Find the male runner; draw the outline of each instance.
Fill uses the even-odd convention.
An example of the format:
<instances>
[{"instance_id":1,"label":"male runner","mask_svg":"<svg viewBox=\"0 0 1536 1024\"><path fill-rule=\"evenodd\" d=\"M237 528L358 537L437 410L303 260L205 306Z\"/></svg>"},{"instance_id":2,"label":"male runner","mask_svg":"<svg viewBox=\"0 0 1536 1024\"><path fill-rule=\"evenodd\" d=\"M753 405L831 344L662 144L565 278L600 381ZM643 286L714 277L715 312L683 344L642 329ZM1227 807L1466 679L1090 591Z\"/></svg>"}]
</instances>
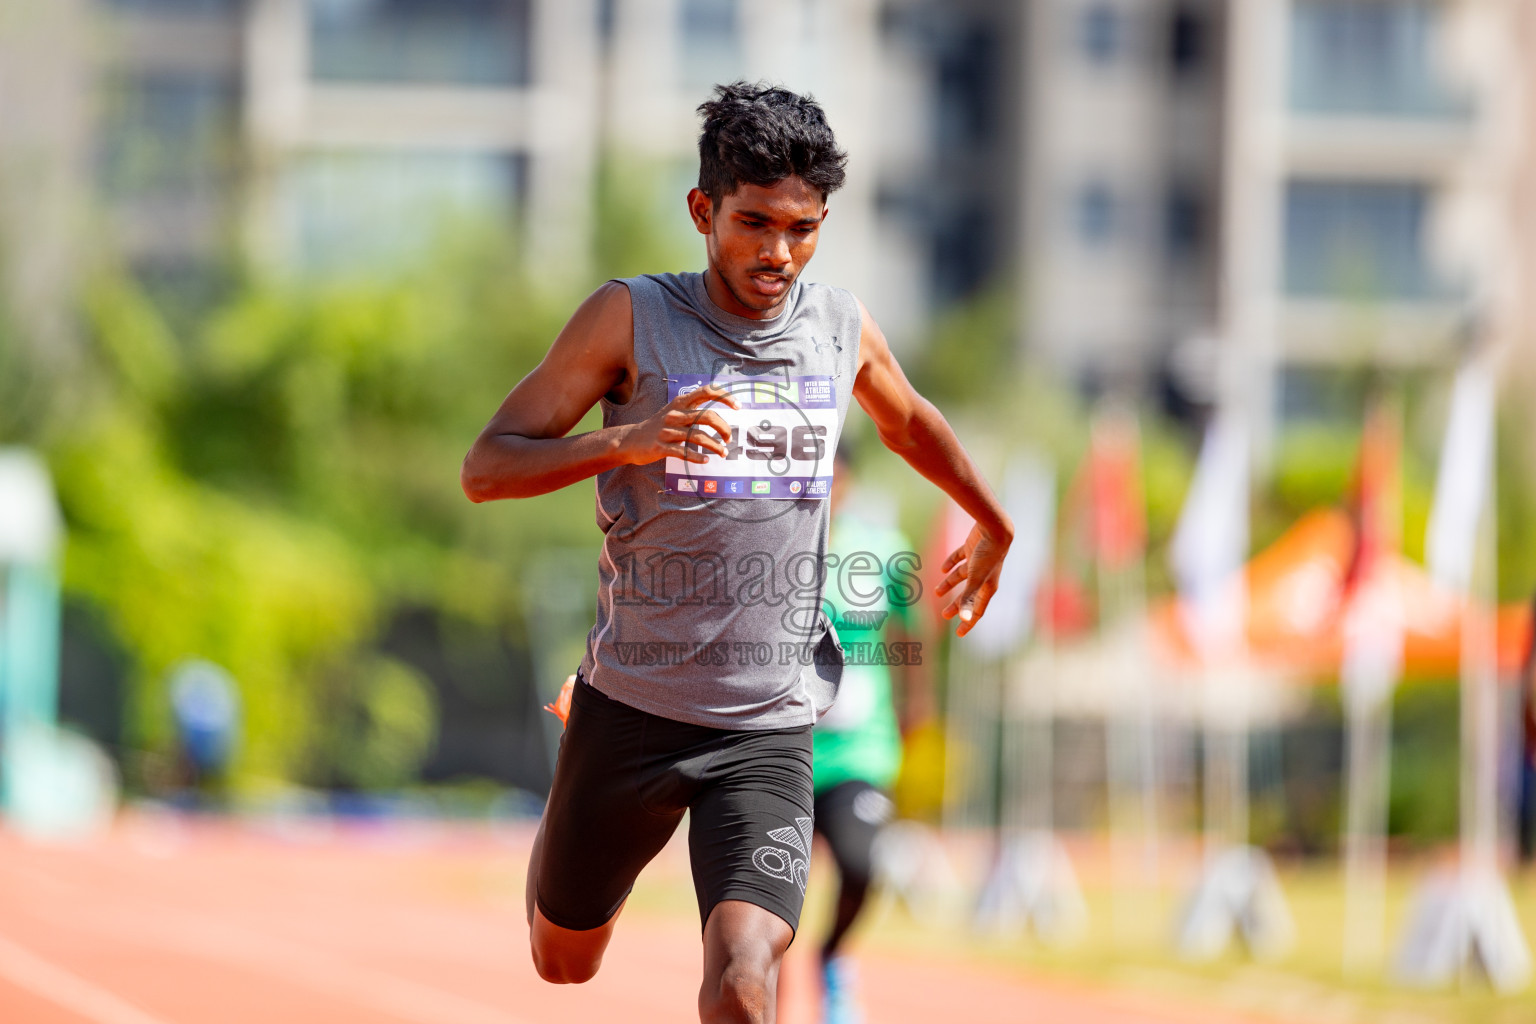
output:
<instances>
[{"instance_id":1,"label":"male runner","mask_svg":"<svg viewBox=\"0 0 1536 1024\"><path fill-rule=\"evenodd\" d=\"M799 282L846 164L819 105L787 90L735 83L702 105L699 183L686 200L708 255L704 274L652 275L605 283L578 308L541 363L511 391L466 456L461 483L472 501L538 495L596 476L598 526L604 532L597 609L528 873L527 901L534 964L546 981L577 984L594 976L633 881L689 811L691 862L703 928L704 976L698 1006L702 1021L773 1021L777 973L802 909L811 823L811 725L832 704L841 670L841 648L819 605L827 529L828 463L850 398L859 400L885 444L952 496L977 522L966 542L947 559L936 593L952 595L942 613L968 632L984 613L1012 537L1012 524L940 414L911 388L863 305L845 290ZM565 436L595 403L604 411L600 430Z\"/></svg>"},{"instance_id":2,"label":"male runner","mask_svg":"<svg viewBox=\"0 0 1536 1024\"><path fill-rule=\"evenodd\" d=\"M847 442L837 448L831 498L832 521L828 549L828 580L823 600L848 655L836 702L813 730L814 831L824 838L840 877L831 927L820 948L824 1024L863 1024L855 964L843 950L848 934L864 908L873 878L875 840L895 809L888 793L900 769L903 750L892 676L900 680L908 721L929 713L931 698L922 651L921 607L913 569L917 560L910 542L897 529L874 522L847 501L852 469Z\"/></svg>"}]
</instances>

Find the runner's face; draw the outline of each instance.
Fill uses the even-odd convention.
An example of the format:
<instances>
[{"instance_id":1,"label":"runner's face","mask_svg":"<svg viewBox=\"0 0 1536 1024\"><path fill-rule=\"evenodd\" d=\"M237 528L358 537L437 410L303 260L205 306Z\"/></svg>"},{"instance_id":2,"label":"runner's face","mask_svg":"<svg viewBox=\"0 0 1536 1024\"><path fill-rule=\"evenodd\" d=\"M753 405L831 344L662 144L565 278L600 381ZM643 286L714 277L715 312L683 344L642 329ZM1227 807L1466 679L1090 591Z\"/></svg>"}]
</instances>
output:
<instances>
[{"instance_id":1,"label":"runner's face","mask_svg":"<svg viewBox=\"0 0 1536 1024\"><path fill-rule=\"evenodd\" d=\"M821 192L794 175L769 186L742 184L734 194L724 197L717 210L710 198L696 188L689 193L689 208L697 229L705 235L710 273L705 284L713 301L727 312L754 319L776 316L789 295L790 287L815 252L820 226L828 211Z\"/></svg>"}]
</instances>

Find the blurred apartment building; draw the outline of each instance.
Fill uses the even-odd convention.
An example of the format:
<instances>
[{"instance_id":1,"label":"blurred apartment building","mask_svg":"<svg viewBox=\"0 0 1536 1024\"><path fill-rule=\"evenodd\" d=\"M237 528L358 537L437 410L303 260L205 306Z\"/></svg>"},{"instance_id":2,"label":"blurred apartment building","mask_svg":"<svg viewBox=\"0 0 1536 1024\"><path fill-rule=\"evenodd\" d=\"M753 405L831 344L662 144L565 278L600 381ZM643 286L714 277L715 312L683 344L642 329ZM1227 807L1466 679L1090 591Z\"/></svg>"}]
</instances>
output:
<instances>
[{"instance_id":1,"label":"blurred apartment building","mask_svg":"<svg viewBox=\"0 0 1536 1024\"><path fill-rule=\"evenodd\" d=\"M1031 5L1025 186L1029 196L1025 258L1020 262L1026 342L1061 370L1091 385L1161 389L1178 407L1214 401L1220 392L1249 410L1260 441L1288 420L1344 411L1329 408L1338 378L1369 364L1401 370L1452 365L1459 347L1480 332L1499 331L1514 343L1528 332L1508 300L1508 275L1518 256L1509 228L1521 187L1534 171L1522 149L1531 132L1520 111L1530 87L1530 6L1520 0L1037 0Z\"/></svg>"},{"instance_id":2,"label":"blurred apartment building","mask_svg":"<svg viewBox=\"0 0 1536 1024\"><path fill-rule=\"evenodd\" d=\"M4 0L0 50L39 57L14 88L15 97L60 94L47 108L56 135L21 161L17 133L0 128L0 162L69 186L49 233L74 238L75 251L116 249L149 282L195 293L237 254L283 272L320 273L385 266L423 248L445 213L514 224L551 275L580 274L589 267L593 185L601 163L649 181L662 221L683 240L691 233L682 200L695 172L696 107L714 83L739 77L779 81L820 98L854 159L814 273L855 288L901 341L917 332L935 305L968 297L988 282L1016 245L1016 124L1002 131L1015 109L1017 33L991 27L1021 20L1000 3L898 5L869 0L795 0L770 7L729 0Z\"/></svg>"},{"instance_id":3,"label":"blurred apartment building","mask_svg":"<svg viewBox=\"0 0 1536 1024\"><path fill-rule=\"evenodd\" d=\"M310 273L385 263L421 249L444 209L515 223L551 273L581 274L589 264L593 182L601 163L649 179L663 223L687 240L682 196L695 170L696 106L714 82L740 77L776 80L821 98L853 160L812 275L853 287L902 345L947 305L997 287L1019 296L1021 345L1079 385L1162 391L1176 409L1239 392L1262 428L1319 410L1331 373L1367 361L1443 365L1473 319L1492 322L1516 259L1504 210L1531 174L1521 113L1531 80L1525 0L791 0L768 6L737 0L5 0L0 28L1 148L35 189L9 189L9 220L30 237L73 238L77 252L107 237L149 281L195 282L238 251L279 269ZM62 242L25 270L34 292L70 263Z\"/></svg>"},{"instance_id":4,"label":"blurred apartment building","mask_svg":"<svg viewBox=\"0 0 1536 1024\"><path fill-rule=\"evenodd\" d=\"M1222 0L1039 0L1029 5L1025 57L1027 72L1023 188L1026 199L1022 253L1016 266L1026 343L1044 362L1088 389L1146 390L1156 385L1165 366L1186 342L1209 335L1216 318L1221 243L1222 117L1227 94L1226 5ZM1187 383L1175 382L1199 399L1199 382Z\"/></svg>"},{"instance_id":5,"label":"blurred apartment building","mask_svg":"<svg viewBox=\"0 0 1536 1024\"><path fill-rule=\"evenodd\" d=\"M1522 0L1039 0L1031 6L1028 256L1022 266L1027 341L1056 365L1090 383L1160 388L1177 406L1226 399L1246 407L1261 445L1287 422L1312 416L1358 415L1358 408L1338 407L1338 382L1370 364L1393 372L1452 367L1465 345L1485 340L1531 352L1531 319L1519 300L1521 275L1531 276L1519 231L1536 165L1530 162L1531 7Z\"/></svg>"},{"instance_id":6,"label":"blurred apartment building","mask_svg":"<svg viewBox=\"0 0 1536 1024\"><path fill-rule=\"evenodd\" d=\"M1278 422L1328 412L1331 378L1370 365L1392 373L1451 369L1469 346L1487 343L1531 351L1531 320L1518 308L1511 284L1523 258L1512 225L1519 214L1522 187L1536 172L1524 151L1531 131L1521 112L1530 88L1530 5L1521 0L1246 0L1230 4L1228 96L1223 145L1225 239L1222 246L1219 315L1213 335L1233 353L1225 384L1231 398L1250 403L1260 435Z\"/></svg>"}]
</instances>

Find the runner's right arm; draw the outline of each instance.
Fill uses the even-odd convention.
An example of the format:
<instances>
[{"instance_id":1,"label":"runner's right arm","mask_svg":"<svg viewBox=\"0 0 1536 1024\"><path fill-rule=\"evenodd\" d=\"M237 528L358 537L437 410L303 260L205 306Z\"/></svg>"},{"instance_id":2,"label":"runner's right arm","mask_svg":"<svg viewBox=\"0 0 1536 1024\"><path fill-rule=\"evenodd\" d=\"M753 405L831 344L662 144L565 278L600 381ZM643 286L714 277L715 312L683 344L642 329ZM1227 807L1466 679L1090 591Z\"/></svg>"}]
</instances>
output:
<instances>
[{"instance_id":1,"label":"runner's right arm","mask_svg":"<svg viewBox=\"0 0 1536 1024\"><path fill-rule=\"evenodd\" d=\"M461 487L472 502L545 494L620 465L650 463L672 455L695 463L708 461L701 449L724 455L731 428L717 412L698 407L715 400L737 408L737 402L722 390L706 387L674 400L640 423L607 427L570 437L565 436L600 399L628 400L634 385L632 304L627 286L610 280L581 304L538 366L514 387L466 454L461 470Z\"/></svg>"}]
</instances>

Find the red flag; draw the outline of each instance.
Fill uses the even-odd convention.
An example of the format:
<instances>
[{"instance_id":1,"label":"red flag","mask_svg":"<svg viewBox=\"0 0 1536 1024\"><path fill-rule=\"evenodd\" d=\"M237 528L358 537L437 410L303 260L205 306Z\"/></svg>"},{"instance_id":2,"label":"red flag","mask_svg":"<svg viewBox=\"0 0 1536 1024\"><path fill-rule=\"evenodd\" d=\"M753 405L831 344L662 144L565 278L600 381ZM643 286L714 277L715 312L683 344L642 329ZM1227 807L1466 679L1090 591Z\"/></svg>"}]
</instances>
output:
<instances>
[{"instance_id":1,"label":"red flag","mask_svg":"<svg viewBox=\"0 0 1536 1024\"><path fill-rule=\"evenodd\" d=\"M1112 569L1122 568L1142 555L1145 542L1145 522L1139 466L1139 437L1134 416L1124 411L1112 411L1097 416L1093 426L1088 468L1091 499L1092 545L1102 566Z\"/></svg>"},{"instance_id":2,"label":"red flag","mask_svg":"<svg viewBox=\"0 0 1536 1024\"><path fill-rule=\"evenodd\" d=\"M1095 414L1088 452L1066 496L1062 526L1086 547L1086 554L1104 569L1119 570L1141 556L1145 542L1145 522L1139 466L1139 436L1133 414L1116 409Z\"/></svg>"},{"instance_id":3,"label":"red flag","mask_svg":"<svg viewBox=\"0 0 1536 1024\"><path fill-rule=\"evenodd\" d=\"M1343 579L1340 598L1343 605L1343 646L1340 678L1346 695L1365 709L1388 699L1402 674L1404 655L1404 605L1397 565L1400 534L1400 494L1398 471L1401 448L1395 407L1377 401L1368 413L1362 434L1354 484L1349 502L1355 537L1353 557Z\"/></svg>"},{"instance_id":4,"label":"red flag","mask_svg":"<svg viewBox=\"0 0 1536 1024\"><path fill-rule=\"evenodd\" d=\"M1379 402L1367 417L1361 440L1359 454L1349 501L1349 507L1357 539L1355 551L1345 579L1346 590L1352 592L1378 571L1378 567L1398 551L1400 544L1400 509L1399 470L1401 454L1401 440L1397 417L1392 407Z\"/></svg>"}]
</instances>

